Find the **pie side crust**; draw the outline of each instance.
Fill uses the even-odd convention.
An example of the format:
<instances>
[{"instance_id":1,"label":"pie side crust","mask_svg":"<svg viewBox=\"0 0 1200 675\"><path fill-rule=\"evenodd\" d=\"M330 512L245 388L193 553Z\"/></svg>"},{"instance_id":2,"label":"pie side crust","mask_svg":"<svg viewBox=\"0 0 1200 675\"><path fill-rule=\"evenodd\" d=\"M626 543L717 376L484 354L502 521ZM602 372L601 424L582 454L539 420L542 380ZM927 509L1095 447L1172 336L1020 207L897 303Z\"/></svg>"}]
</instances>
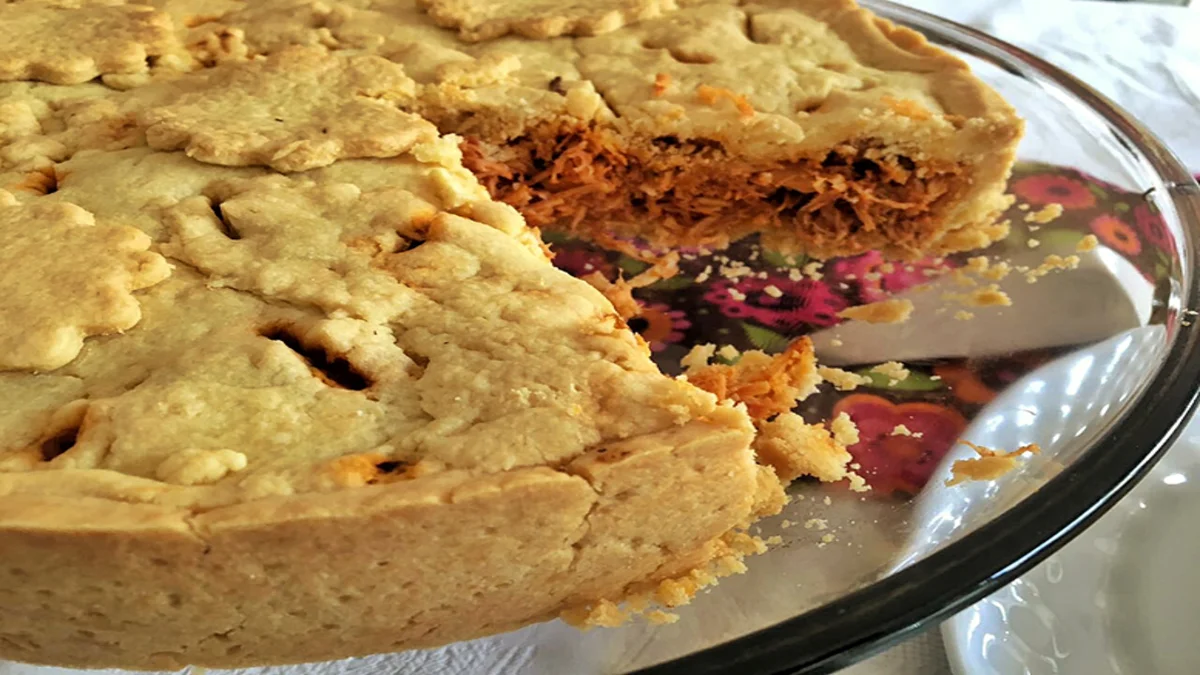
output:
<instances>
[{"instance_id":1,"label":"pie side crust","mask_svg":"<svg viewBox=\"0 0 1200 675\"><path fill-rule=\"evenodd\" d=\"M106 491L129 494L135 479L106 472L40 473L33 482L0 472L0 497L5 505L0 537L6 554L0 593L6 606L26 609L0 615L3 658L68 666L177 669L187 665L230 667L308 661L436 645L509 630L602 597L621 598L624 589L663 577L660 571L705 564L713 541L749 516L756 465L744 450L753 432L742 415L726 410L679 427L588 451L559 471L537 466L482 477L460 472L327 494L275 497L196 513L186 509L110 499ZM44 490L51 481L64 489Z\"/></svg>"}]
</instances>

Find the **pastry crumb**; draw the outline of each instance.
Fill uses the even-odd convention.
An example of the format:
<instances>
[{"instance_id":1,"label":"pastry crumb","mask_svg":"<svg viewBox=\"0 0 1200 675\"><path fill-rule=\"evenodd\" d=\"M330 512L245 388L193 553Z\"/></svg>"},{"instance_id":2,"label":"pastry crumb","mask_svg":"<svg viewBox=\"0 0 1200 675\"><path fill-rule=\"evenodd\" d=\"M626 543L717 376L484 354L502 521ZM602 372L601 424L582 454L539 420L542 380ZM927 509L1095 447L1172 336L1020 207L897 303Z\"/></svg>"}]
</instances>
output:
<instances>
[{"instance_id":1,"label":"pastry crumb","mask_svg":"<svg viewBox=\"0 0 1200 675\"><path fill-rule=\"evenodd\" d=\"M842 412L830 422L830 428L833 434L834 441L839 444L846 447L854 445L859 442L859 432L857 427L847 413Z\"/></svg>"},{"instance_id":2,"label":"pastry crumb","mask_svg":"<svg viewBox=\"0 0 1200 675\"><path fill-rule=\"evenodd\" d=\"M1076 247L1076 252L1087 252L1096 249L1100 243L1095 234L1088 234L1079 241Z\"/></svg>"},{"instance_id":3,"label":"pastry crumb","mask_svg":"<svg viewBox=\"0 0 1200 675\"><path fill-rule=\"evenodd\" d=\"M830 346L835 347L840 347L844 345L844 343L841 339L835 338L830 339Z\"/></svg>"},{"instance_id":4,"label":"pastry crumb","mask_svg":"<svg viewBox=\"0 0 1200 675\"><path fill-rule=\"evenodd\" d=\"M1062 204L1052 203L1046 205L1040 210L1028 213L1024 217L1024 221L1028 223L1047 224L1059 218L1063 213L1063 209Z\"/></svg>"},{"instance_id":5,"label":"pastry crumb","mask_svg":"<svg viewBox=\"0 0 1200 675\"><path fill-rule=\"evenodd\" d=\"M773 285L769 285L763 288L764 293L769 296L774 298L778 298L782 297L783 293L777 286Z\"/></svg>"},{"instance_id":6,"label":"pastry crumb","mask_svg":"<svg viewBox=\"0 0 1200 675\"><path fill-rule=\"evenodd\" d=\"M862 385L866 385L871 383L871 378L838 368L822 366L818 366L818 372L821 376L823 380L832 384L834 388L840 391L851 391Z\"/></svg>"},{"instance_id":7,"label":"pastry crumb","mask_svg":"<svg viewBox=\"0 0 1200 675\"><path fill-rule=\"evenodd\" d=\"M656 609L645 612L645 616L649 623L656 625L663 625L672 624L678 622L680 618L679 614Z\"/></svg>"},{"instance_id":8,"label":"pastry crumb","mask_svg":"<svg viewBox=\"0 0 1200 675\"><path fill-rule=\"evenodd\" d=\"M901 363L894 361L889 361L875 366L871 368L871 372L877 373L896 381L903 381L907 379L911 372Z\"/></svg>"},{"instance_id":9,"label":"pastry crumb","mask_svg":"<svg viewBox=\"0 0 1200 675\"><path fill-rule=\"evenodd\" d=\"M1025 278L1028 283L1035 283L1042 277L1054 271L1068 270L1077 269L1082 260L1076 255L1060 256L1052 253L1044 258L1043 263L1036 268L1025 271Z\"/></svg>"},{"instance_id":10,"label":"pastry crumb","mask_svg":"<svg viewBox=\"0 0 1200 675\"><path fill-rule=\"evenodd\" d=\"M963 440L958 441L972 448L979 456L954 462L951 468L952 476L945 482L945 486L953 486L968 481L982 481L993 480L1002 476L1018 466L1018 458L1025 454L1039 454L1041 450L1039 445L1035 443L1024 445L1012 451L998 451Z\"/></svg>"},{"instance_id":11,"label":"pastry crumb","mask_svg":"<svg viewBox=\"0 0 1200 675\"><path fill-rule=\"evenodd\" d=\"M798 414L787 412L758 425L759 431L753 445L758 461L773 467L780 481L788 483L802 476L812 476L823 482L836 482L847 478L847 466L853 457L823 424L808 424Z\"/></svg>"},{"instance_id":12,"label":"pastry crumb","mask_svg":"<svg viewBox=\"0 0 1200 675\"><path fill-rule=\"evenodd\" d=\"M890 299L848 308L838 313L841 318L861 321L874 324L889 324L906 322L910 317L914 308L912 301L907 299Z\"/></svg>"},{"instance_id":13,"label":"pastry crumb","mask_svg":"<svg viewBox=\"0 0 1200 675\"><path fill-rule=\"evenodd\" d=\"M972 273L981 274L987 271L990 265L989 259L985 256L975 256L968 259L965 268Z\"/></svg>"},{"instance_id":14,"label":"pastry crumb","mask_svg":"<svg viewBox=\"0 0 1200 675\"><path fill-rule=\"evenodd\" d=\"M565 623L585 631L597 627L619 627L639 615L651 623L674 623L679 617L660 608L671 609L689 604L701 590L718 584L721 578L744 573L748 569L742 559L748 556L761 554L767 551L767 542L743 532L729 532L716 541L716 555L705 565L677 577L660 581L651 588L632 593L623 600L624 608L609 599L601 599L584 606L572 608L561 612L559 616Z\"/></svg>"},{"instance_id":15,"label":"pastry crumb","mask_svg":"<svg viewBox=\"0 0 1200 675\"><path fill-rule=\"evenodd\" d=\"M989 269L982 273L981 276L992 281L1000 281L1007 277L1013 271L1010 263L1003 261L990 265Z\"/></svg>"},{"instance_id":16,"label":"pastry crumb","mask_svg":"<svg viewBox=\"0 0 1200 675\"><path fill-rule=\"evenodd\" d=\"M860 493L870 491L871 487L862 476L854 472L849 472L847 478L848 476L850 490L853 492Z\"/></svg>"},{"instance_id":17,"label":"pastry crumb","mask_svg":"<svg viewBox=\"0 0 1200 675\"><path fill-rule=\"evenodd\" d=\"M976 307L1005 306L1011 306L1012 302L1009 296L995 284L992 284L979 289L967 295L965 299L965 304Z\"/></svg>"},{"instance_id":18,"label":"pastry crumb","mask_svg":"<svg viewBox=\"0 0 1200 675\"><path fill-rule=\"evenodd\" d=\"M717 349L715 345L711 343L695 345L681 360L681 365L686 372L707 366Z\"/></svg>"},{"instance_id":19,"label":"pastry crumb","mask_svg":"<svg viewBox=\"0 0 1200 675\"><path fill-rule=\"evenodd\" d=\"M729 344L725 344L716 351L716 355L728 361L735 361L740 357L741 353L737 348Z\"/></svg>"},{"instance_id":20,"label":"pastry crumb","mask_svg":"<svg viewBox=\"0 0 1200 675\"><path fill-rule=\"evenodd\" d=\"M958 310L954 315L955 320L964 321L971 320L975 318L975 314L969 311L963 310Z\"/></svg>"}]
</instances>

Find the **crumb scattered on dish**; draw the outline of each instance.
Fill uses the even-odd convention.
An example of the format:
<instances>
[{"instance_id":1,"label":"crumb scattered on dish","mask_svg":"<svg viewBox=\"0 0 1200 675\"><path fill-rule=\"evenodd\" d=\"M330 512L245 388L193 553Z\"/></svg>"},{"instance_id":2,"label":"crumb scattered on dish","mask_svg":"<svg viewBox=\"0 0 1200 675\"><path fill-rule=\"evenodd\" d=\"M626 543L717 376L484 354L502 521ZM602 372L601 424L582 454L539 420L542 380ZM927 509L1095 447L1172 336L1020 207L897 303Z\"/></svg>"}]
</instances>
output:
<instances>
[{"instance_id":1,"label":"crumb scattered on dish","mask_svg":"<svg viewBox=\"0 0 1200 675\"><path fill-rule=\"evenodd\" d=\"M871 383L871 378L838 368L822 366L818 366L818 372L824 381L831 383L838 391L851 391L862 385L866 385Z\"/></svg>"},{"instance_id":2,"label":"crumb scattered on dish","mask_svg":"<svg viewBox=\"0 0 1200 675\"><path fill-rule=\"evenodd\" d=\"M1045 205L1041 210L1028 213L1024 216L1024 221L1028 223L1034 223L1043 225L1052 222L1060 217L1063 213L1063 209L1062 205L1055 203Z\"/></svg>"},{"instance_id":3,"label":"crumb scattered on dish","mask_svg":"<svg viewBox=\"0 0 1200 675\"><path fill-rule=\"evenodd\" d=\"M912 301L907 299L888 299L880 301L848 308L839 312L838 316L845 319L856 320L874 324L890 324L906 322L910 317L914 308Z\"/></svg>"},{"instance_id":4,"label":"crumb scattered on dish","mask_svg":"<svg viewBox=\"0 0 1200 675\"><path fill-rule=\"evenodd\" d=\"M877 373L890 379L899 382L906 380L910 376L910 371L901 363L894 361L889 361L875 366L871 368L871 372Z\"/></svg>"},{"instance_id":5,"label":"crumb scattered on dish","mask_svg":"<svg viewBox=\"0 0 1200 675\"><path fill-rule=\"evenodd\" d=\"M982 481L993 480L1002 476L1019 466L1018 457L1027 454L1037 454L1041 452L1040 446L1035 443L1028 444L1011 451L998 451L963 440L958 441L972 448L979 456L954 462L951 468L952 476L945 482L945 486L953 486L968 481Z\"/></svg>"}]
</instances>

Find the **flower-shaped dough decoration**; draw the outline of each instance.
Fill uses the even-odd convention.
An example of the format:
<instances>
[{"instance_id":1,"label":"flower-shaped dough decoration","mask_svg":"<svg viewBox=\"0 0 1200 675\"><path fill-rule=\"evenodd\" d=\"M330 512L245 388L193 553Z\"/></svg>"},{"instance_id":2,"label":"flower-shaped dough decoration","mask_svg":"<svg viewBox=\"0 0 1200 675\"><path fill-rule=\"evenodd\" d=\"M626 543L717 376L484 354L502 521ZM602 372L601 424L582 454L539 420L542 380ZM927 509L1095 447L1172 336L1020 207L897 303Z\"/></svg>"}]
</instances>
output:
<instances>
[{"instance_id":1,"label":"flower-shaped dough decoration","mask_svg":"<svg viewBox=\"0 0 1200 675\"><path fill-rule=\"evenodd\" d=\"M291 47L261 60L189 74L165 86L178 90L169 104L150 108L138 119L146 130L147 144L158 150L183 149L189 157L208 163L230 166L264 165L283 172L303 171L332 164L339 159L366 157L395 157L403 154L419 143L438 139L437 128L419 116L402 110L397 106L413 97L416 83L405 74L402 67L379 57L363 55L339 56L319 48Z\"/></svg>"},{"instance_id":2,"label":"flower-shaped dough decoration","mask_svg":"<svg viewBox=\"0 0 1200 675\"><path fill-rule=\"evenodd\" d=\"M147 58L165 53L176 41L170 16L149 7L112 1L95 1L76 6L47 2L0 3L0 80L39 80L56 84L76 84L86 82L101 75L140 73L148 71Z\"/></svg>"},{"instance_id":3,"label":"flower-shaped dough decoration","mask_svg":"<svg viewBox=\"0 0 1200 675\"><path fill-rule=\"evenodd\" d=\"M7 291L0 295L0 370L52 370L70 362L80 353L85 337L128 330L141 319L141 310L132 292L160 282L170 275L170 267L162 256L149 251L150 237L135 228L105 222L97 223L90 212L69 203L17 204L10 194L0 191L0 287Z\"/></svg>"},{"instance_id":4,"label":"flower-shaped dough decoration","mask_svg":"<svg viewBox=\"0 0 1200 675\"><path fill-rule=\"evenodd\" d=\"M421 0L421 4L437 25L458 29L460 38L472 42L490 39L512 33L532 38L549 38L564 35L594 35L609 32L635 21L656 17L677 8L675 0Z\"/></svg>"}]
</instances>

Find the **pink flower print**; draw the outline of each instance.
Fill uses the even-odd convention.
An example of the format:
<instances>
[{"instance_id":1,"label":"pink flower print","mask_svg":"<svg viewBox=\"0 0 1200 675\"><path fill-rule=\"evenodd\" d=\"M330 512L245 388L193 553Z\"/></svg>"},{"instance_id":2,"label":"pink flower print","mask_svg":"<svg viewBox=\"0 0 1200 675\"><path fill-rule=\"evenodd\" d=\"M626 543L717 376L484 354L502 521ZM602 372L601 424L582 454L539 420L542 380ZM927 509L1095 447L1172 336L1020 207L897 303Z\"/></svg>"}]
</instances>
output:
<instances>
[{"instance_id":1,"label":"pink flower print","mask_svg":"<svg viewBox=\"0 0 1200 675\"><path fill-rule=\"evenodd\" d=\"M584 248L564 248L556 250L553 260L553 264L560 269L575 277L581 277L595 272L599 272L611 280L615 275L614 268L604 253Z\"/></svg>"},{"instance_id":2,"label":"pink flower print","mask_svg":"<svg viewBox=\"0 0 1200 675\"><path fill-rule=\"evenodd\" d=\"M765 279L750 277L734 281L722 280L712 285L703 297L717 307L721 313L731 318L748 319L777 330L787 330L806 325L823 327L835 324L840 320L837 314L848 306L847 301L829 288L825 283L806 279L793 281L787 277L769 277Z\"/></svg>"},{"instance_id":3,"label":"pink flower print","mask_svg":"<svg viewBox=\"0 0 1200 675\"><path fill-rule=\"evenodd\" d=\"M830 262L824 267L829 281L845 282L856 290L861 301L867 303L883 300L894 294L930 281L936 275L929 271L945 272L956 266L948 261L931 258L910 262L892 261L890 269L881 253L873 251L863 254ZM885 273L884 268L893 270Z\"/></svg>"},{"instance_id":4,"label":"pink flower print","mask_svg":"<svg viewBox=\"0 0 1200 675\"><path fill-rule=\"evenodd\" d=\"M1064 176L1053 174L1041 174L1023 178L1014 182L1010 186L1011 192L1021 199L1030 204L1039 206L1058 202L1065 210L1078 210L1091 208L1096 205L1096 197L1083 182Z\"/></svg>"}]
</instances>

